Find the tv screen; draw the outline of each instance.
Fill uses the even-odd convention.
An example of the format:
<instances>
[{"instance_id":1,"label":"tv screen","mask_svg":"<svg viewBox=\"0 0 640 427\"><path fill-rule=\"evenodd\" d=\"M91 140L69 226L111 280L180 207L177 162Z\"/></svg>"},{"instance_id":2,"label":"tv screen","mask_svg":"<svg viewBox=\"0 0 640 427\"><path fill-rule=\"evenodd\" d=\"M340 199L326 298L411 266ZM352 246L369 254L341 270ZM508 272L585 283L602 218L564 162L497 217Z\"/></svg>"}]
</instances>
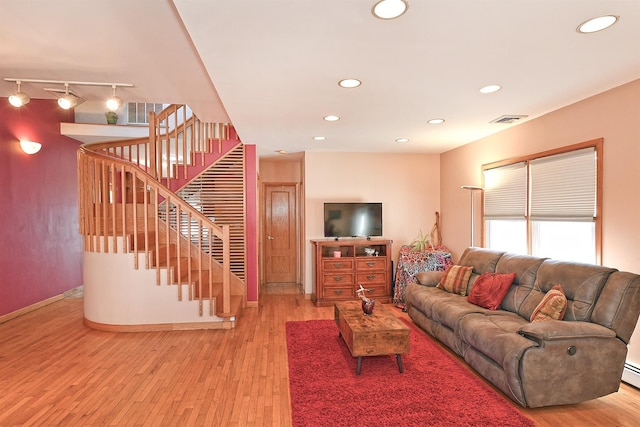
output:
<instances>
[{"instance_id":1,"label":"tv screen","mask_svg":"<svg viewBox=\"0 0 640 427\"><path fill-rule=\"evenodd\" d=\"M327 203L324 203L324 237L359 237L382 236L382 203Z\"/></svg>"}]
</instances>

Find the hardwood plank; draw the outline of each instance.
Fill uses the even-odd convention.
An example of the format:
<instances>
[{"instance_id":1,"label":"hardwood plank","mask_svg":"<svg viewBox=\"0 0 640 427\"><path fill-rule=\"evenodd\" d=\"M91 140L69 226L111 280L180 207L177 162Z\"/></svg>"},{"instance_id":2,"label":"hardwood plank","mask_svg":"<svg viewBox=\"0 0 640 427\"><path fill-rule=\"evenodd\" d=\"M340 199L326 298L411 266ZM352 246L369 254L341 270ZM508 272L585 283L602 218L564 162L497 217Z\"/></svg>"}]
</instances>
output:
<instances>
[{"instance_id":1,"label":"hardwood plank","mask_svg":"<svg viewBox=\"0 0 640 427\"><path fill-rule=\"evenodd\" d=\"M83 325L83 299L78 297L61 300L0 324L0 425L138 425L153 426L186 425L291 426L285 322L291 320L333 319L334 307L315 307L311 301L296 293L283 292L280 288L276 293L262 293L258 307L244 310L234 330L197 330L121 333L93 330ZM633 426L640 417L640 391L623 383L618 393L577 405L531 409L514 406L533 419L538 426L577 425ZM398 316L407 316L393 307L386 306Z\"/></svg>"}]
</instances>

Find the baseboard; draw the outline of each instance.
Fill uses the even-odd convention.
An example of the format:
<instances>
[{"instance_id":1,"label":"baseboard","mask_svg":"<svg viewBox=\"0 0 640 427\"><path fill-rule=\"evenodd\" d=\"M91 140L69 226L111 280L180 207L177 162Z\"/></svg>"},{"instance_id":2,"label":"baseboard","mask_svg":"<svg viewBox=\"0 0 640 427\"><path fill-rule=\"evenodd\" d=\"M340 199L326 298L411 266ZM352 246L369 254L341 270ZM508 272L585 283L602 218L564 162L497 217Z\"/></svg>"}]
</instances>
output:
<instances>
[{"instance_id":1,"label":"baseboard","mask_svg":"<svg viewBox=\"0 0 640 427\"><path fill-rule=\"evenodd\" d=\"M249 308L258 308L259 306L259 305L258 301L247 301L246 303L246 307Z\"/></svg>"},{"instance_id":2,"label":"baseboard","mask_svg":"<svg viewBox=\"0 0 640 427\"><path fill-rule=\"evenodd\" d=\"M10 320L36 310L45 306L64 299L64 295L60 294L55 296L39 302L17 310L4 315L0 316L0 324Z\"/></svg>"},{"instance_id":3,"label":"baseboard","mask_svg":"<svg viewBox=\"0 0 640 427\"><path fill-rule=\"evenodd\" d=\"M84 325L93 329L108 332L130 332L132 333L139 332L177 331L215 329L215 330L226 329L232 329L236 327L236 322L227 320L214 322L201 322L177 323L155 324L118 325L99 323L83 318Z\"/></svg>"},{"instance_id":4,"label":"baseboard","mask_svg":"<svg viewBox=\"0 0 640 427\"><path fill-rule=\"evenodd\" d=\"M640 388L640 366L630 362L626 362L623 372L622 379L625 382L635 387Z\"/></svg>"},{"instance_id":5,"label":"baseboard","mask_svg":"<svg viewBox=\"0 0 640 427\"><path fill-rule=\"evenodd\" d=\"M61 300L65 298L75 297L82 294L83 290L83 286L80 286L64 292L64 293L48 298L44 300L1 316L0 317L0 324L6 322L15 318L36 310L45 306Z\"/></svg>"}]
</instances>

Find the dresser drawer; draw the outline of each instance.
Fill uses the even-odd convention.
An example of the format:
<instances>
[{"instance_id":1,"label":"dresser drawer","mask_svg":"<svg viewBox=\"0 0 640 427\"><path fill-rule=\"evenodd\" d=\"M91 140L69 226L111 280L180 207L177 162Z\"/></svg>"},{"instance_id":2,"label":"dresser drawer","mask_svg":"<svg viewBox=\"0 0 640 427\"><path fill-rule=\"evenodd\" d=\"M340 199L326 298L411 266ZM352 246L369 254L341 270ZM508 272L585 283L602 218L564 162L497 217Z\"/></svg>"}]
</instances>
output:
<instances>
[{"instance_id":1,"label":"dresser drawer","mask_svg":"<svg viewBox=\"0 0 640 427\"><path fill-rule=\"evenodd\" d=\"M366 286L363 283L363 286L366 290L365 295L367 298L371 298L376 299L389 296L387 293L387 287L381 284L377 284ZM356 285L356 289L360 288Z\"/></svg>"},{"instance_id":2,"label":"dresser drawer","mask_svg":"<svg viewBox=\"0 0 640 427\"><path fill-rule=\"evenodd\" d=\"M353 259L341 258L335 258L333 259L323 260L322 262L324 271L343 270L353 270Z\"/></svg>"},{"instance_id":3,"label":"dresser drawer","mask_svg":"<svg viewBox=\"0 0 640 427\"><path fill-rule=\"evenodd\" d=\"M337 285L352 286L354 283L354 273L343 273L335 272L337 273L323 275L323 282L325 286Z\"/></svg>"},{"instance_id":4,"label":"dresser drawer","mask_svg":"<svg viewBox=\"0 0 640 427\"><path fill-rule=\"evenodd\" d=\"M354 299L354 290L353 285L343 287L329 286L323 288L323 293L322 298L330 299L334 300L343 299Z\"/></svg>"},{"instance_id":5,"label":"dresser drawer","mask_svg":"<svg viewBox=\"0 0 640 427\"><path fill-rule=\"evenodd\" d=\"M381 284L386 287L388 280L386 271L369 271L367 272L363 272L357 273L356 281L356 285L362 284L364 287L368 287L367 284Z\"/></svg>"},{"instance_id":6,"label":"dresser drawer","mask_svg":"<svg viewBox=\"0 0 640 427\"><path fill-rule=\"evenodd\" d=\"M361 271L366 270L387 270L387 259L383 257L367 257L365 258L356 260L356 266L357 270Z\"/></svg>"}]
</instances>

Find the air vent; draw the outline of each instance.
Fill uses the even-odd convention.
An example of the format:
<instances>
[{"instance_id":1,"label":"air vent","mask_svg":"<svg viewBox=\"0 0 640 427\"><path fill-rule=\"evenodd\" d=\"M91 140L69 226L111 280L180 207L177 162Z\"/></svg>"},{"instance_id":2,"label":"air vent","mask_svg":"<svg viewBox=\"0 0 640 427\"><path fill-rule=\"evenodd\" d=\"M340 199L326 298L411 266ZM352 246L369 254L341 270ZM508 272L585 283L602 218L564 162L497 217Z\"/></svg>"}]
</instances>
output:
<instances>
[{"instance_id":1,"label":"air vent","mask_svg":"<svg viewBox=\"0 0 640 427\"><path fill-rule=\"evenodd\" d=\"M65 88L43 88L43 90L52 94L58 97L65 95ZM72 95L78 98L82 98L80 96L75 93L71 88L67 91Z\"/></svg>"},{"instance_id":2,"label":"air vent","mask_svg":"<svg viewBox=\"0 0 640 427\"><path fill-rule=\"evenodd\" d=\"M520 121L520 120L528 117L528 115L504 115L491 121L490 123L510 124L513 123Z\"/></svg>"}]
</instances>

